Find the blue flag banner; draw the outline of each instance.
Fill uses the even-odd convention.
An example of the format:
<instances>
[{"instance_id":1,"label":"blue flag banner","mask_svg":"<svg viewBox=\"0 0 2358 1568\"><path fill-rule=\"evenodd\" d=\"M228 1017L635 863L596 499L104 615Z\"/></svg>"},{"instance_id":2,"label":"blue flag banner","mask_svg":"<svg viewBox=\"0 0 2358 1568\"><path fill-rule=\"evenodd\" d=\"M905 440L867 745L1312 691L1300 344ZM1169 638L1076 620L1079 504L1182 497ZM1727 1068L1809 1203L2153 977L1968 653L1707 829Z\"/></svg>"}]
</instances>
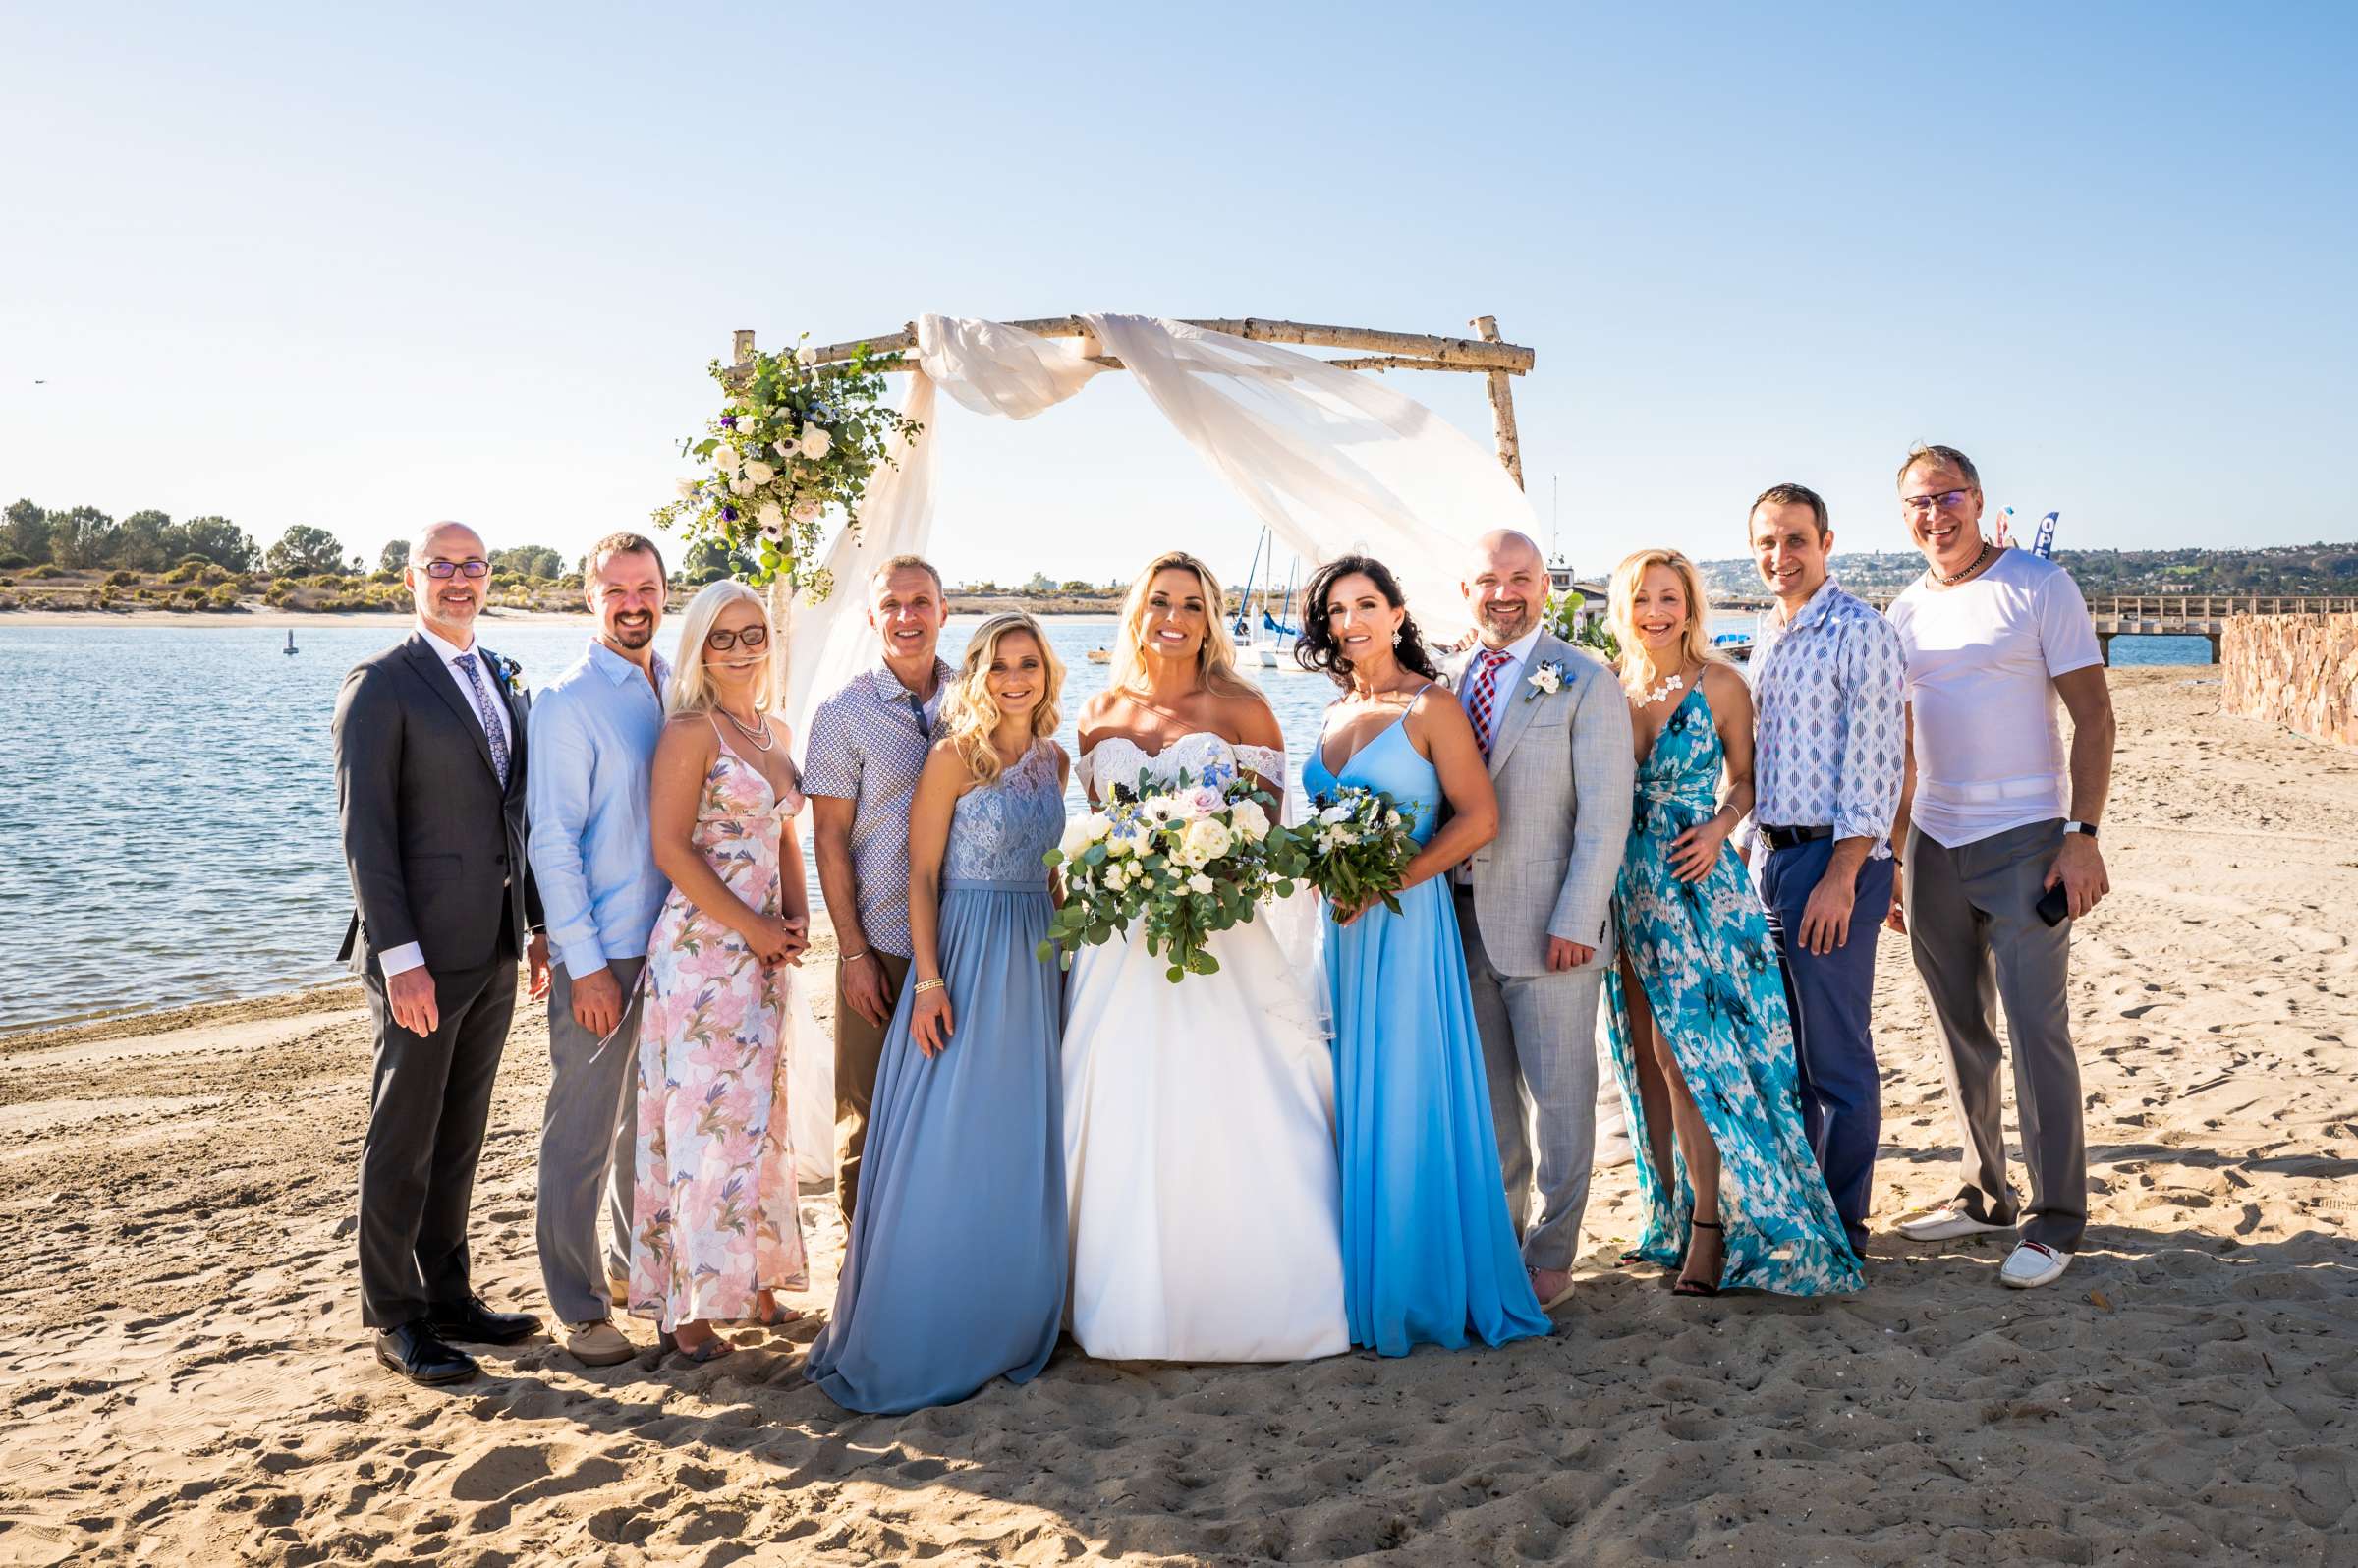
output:
<instances>
[{"instance_id":1,"label":"blue flag banner","mask_svg":"<svg viewBox=\"0 0 2358 1568\"><path fill-rule=\"evenodd\" d=\"M2050 510L2042 520L2038 528L2032 553L2043 559L2052 559L2053 536L2059 512Z\"/></svg>"}]
</instances>

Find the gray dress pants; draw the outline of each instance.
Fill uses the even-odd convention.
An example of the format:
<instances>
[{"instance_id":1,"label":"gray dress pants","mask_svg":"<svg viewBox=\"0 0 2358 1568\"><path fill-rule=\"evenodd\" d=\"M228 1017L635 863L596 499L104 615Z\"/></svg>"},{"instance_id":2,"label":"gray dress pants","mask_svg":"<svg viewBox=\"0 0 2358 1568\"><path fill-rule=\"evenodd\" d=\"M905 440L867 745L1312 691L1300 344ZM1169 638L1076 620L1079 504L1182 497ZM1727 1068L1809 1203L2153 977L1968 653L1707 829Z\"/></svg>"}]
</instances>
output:
<instances>
[{"instance_id":1,"label":"gray dress pants","mask_svg":"<svg viewBox=\"0 0 2358 1568\"><path fill-rule=\"evenodd\" d=\"M609 959L607 967L621 988L625 1005L615 1031L599 1038L573 1018L571 979L561 964L553 970L548 1003L551 1074L540 1145L536 1237L545 1289L554 1315L564 1323L590 1322L610 1317L609 1278L628 1278L635 1170L637 1060L643 1002L639 982L645 964L643 959ZM608 1236L601 1251L599 1236L601 1199Z\"/></svg>"},{"instance_id":2,"label":"gray dress pants","mask_svg":"<svg viewBox=\"0 0 2358 1568\"><path fill-rule=\"evenodd\" d=\"M2077 1251L2087 1220L2086 1159L2079 1072L2069 1030L2067 990L2070 919L2049 927L2034 911L2063 835L2060 819L2028 824L1951 849L1911 828L1906 848L1902 899L1914 959L1928 991L1963 1149L1963 1180L1958 1197L1972 1216L1992 1224L2019 1223L2021 1236L2067 1254ZM2006 1176L1997 1012L2002 1005L2013 1060L2018 1114L2030 1188L2028 1204L2018 1212Z\"/></svg>"},{"instance_id":3,"label":"gray dress pants","mask_svg":"<svg viewBox=\"0 0 2358 1568\"><path fill-rule=\"evenodd\" d=\"M1507 1204L1528 1267L1568 1270L1576 1258L1595 1160L1599 1068L1596 1030L1602 968L1512 977L1495 972L1484 947L1470 890L1456 888L1456 905ZM1532 1215L1535 1186L1539 1211Z\"/></svg>"}]
</instances>

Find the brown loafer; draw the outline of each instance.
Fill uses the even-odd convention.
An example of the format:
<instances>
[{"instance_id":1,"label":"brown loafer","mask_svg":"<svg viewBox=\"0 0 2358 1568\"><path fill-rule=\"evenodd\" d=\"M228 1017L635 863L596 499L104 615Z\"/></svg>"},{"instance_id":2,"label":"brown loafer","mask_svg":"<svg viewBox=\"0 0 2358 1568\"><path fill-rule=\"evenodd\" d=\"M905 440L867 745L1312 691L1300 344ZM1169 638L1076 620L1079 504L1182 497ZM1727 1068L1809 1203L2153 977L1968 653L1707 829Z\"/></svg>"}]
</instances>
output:
<instances>
[{"instance_id":1,"label":"brown loafer","mask_svg":"<svg viewBox=\"0 0 2358 1568\"><path fill-rule=\"evenodd\" d=\"M567 1325L566 1350L581 1364L591 1367L616 1366L639 1355L639 1348L607 1318L596 1321Z\"/></svg>"}]
</instances>

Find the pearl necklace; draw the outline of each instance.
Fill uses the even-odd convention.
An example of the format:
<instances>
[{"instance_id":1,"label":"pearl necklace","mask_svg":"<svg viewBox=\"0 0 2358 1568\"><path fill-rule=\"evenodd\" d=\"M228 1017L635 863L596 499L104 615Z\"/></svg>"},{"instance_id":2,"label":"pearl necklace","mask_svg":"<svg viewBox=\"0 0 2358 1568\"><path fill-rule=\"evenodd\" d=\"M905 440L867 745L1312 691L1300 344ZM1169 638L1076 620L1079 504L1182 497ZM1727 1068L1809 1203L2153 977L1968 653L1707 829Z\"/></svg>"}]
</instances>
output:
<instances>
[{"instance_id":1,"label":"pearl necklace","mask_svg":"<svg viewBox=\"0 0 2358 1568\"><path fill-rule=\"evenodd\" d=\"M1954 574L1941 574L1935 570L1930 574L1937 577L1943 586L1955 586L1979 570L1992 553L1992 544L1985 537L1981 543L1981 548L1972 562L1965 568Z\"/></svg>"}]
</instances>

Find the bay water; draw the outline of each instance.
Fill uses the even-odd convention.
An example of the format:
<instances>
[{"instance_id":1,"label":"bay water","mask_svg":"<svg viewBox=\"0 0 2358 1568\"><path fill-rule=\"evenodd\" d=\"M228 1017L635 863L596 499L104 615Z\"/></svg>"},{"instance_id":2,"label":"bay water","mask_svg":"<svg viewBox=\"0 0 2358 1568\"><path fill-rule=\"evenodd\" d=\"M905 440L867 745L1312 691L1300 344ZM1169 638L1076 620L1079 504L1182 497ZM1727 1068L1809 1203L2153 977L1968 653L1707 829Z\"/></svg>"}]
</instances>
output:
<instances>
[{"instance_id":1,"label":"bay water","mask_svg":"<svg viewBox=\"0 0 2358 1568\"><path fill-rule=\"evenodd\" d=\"M285 630L210 623L182 626L93 620L84 625L0 625L0 700L8 714L0 742L0 1030L282 990L342 978L334 956L350 910L350 888L338 838L328 727L343 677L355 662L408 636L405 625L322 620L297 628L298 655L284 655ZM484 646L522 662L529 684L545 684L583 654L590 621L505 623L492 616L478 630ZM1334 687L1287 662L1279 669L1246 668L1269 697L1287 740L1295 785ZM1107 675L1084 655L1113 641L1112 617L1048 617L1042 623L1068 670L1063 740L1072 749L1072 717ZM2116 663L2202 663L2209 655L2203 639L2121 639L2112 644ZM953 663L979 618L954 618L941 644Z\"/></svg>"}]
</instances>

